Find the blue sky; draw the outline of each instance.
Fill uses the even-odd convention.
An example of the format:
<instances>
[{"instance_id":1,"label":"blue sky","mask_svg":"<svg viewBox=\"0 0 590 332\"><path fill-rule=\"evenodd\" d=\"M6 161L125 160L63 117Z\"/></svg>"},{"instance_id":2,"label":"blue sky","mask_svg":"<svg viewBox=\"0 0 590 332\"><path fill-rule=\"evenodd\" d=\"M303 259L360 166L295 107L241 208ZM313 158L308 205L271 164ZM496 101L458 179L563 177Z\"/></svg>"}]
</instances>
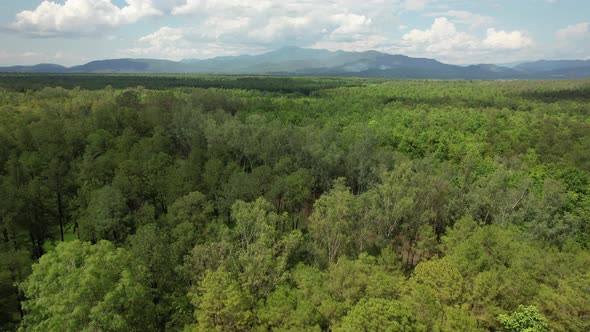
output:
<instances>
[{"instance_id":1,"label":"blue sky","mask_svg":"<svg viewBox=\"0 0 590 332\"><path fill-rule=\"evenodd\" d=\"M412 56L435 58L444 62L458 64L485 63L507 63L526 60L549 59L590 59L590 0L315 0L277 1L263 0L4 0L0 2L0 65L47 63L74 65L97 59L129 57L170 59L205 58L223 55L257 54L284 46L295 46L355 51L373 50Z\"/></svg>"}]
</instances>

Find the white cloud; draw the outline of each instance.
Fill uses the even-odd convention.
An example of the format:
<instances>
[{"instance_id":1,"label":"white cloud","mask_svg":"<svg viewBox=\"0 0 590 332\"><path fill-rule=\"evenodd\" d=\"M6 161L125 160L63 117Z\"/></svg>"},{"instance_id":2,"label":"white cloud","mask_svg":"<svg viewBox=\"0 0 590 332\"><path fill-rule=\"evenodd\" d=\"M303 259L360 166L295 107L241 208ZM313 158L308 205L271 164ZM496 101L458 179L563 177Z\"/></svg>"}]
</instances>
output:
<instances>
[{"instance_id":1,"label":"white cloud","mask_svg":"<svg viewBox=\"0 0 590 332\"><path fill-rule=\"evenodd\" d=\"M366 31L370 27L372 20L365 15L349 14L337 14L329 16L331 21L335 22L339 26L331 34L338 35L347 35L359 33Z\"/></svg>"},{"instance_id":2,"label":"white cloud","mask_svg":"<svg viewBox=\"0 0 590 332\"><path fill-rule=\"evenodd\" d=\"M519 31L496 31L493 27L487 30L486 36L482 39L473 34L458 30L456 24L446 17L439 17L434 19L430 28L425 30L413 29L402 36L401 43L385 49L386 51L414 56L425 56L451 63L480 62L496 62L500 59L507 62L517 59L533 46L533 41L526 33Z\"/></svg>"},{"instance_id":3,"label":"white cloud","mask_svg":"<svg viewBox=\"0 0 590 332\"><path fill-rule=\"evenodd\" d=\"M372 7L375 11L399 11L403 10L412 11L418 11L423 10L429 5L440 0L369 0L360 2L352 0L327 0L321 1L299 0L283 1L261 0L185 0L171 11L175 15L202 15L206 13L217 12L217 13L230 11L234 15L252 15L253 13L270 12L279 12L284 13L284 9L294 12L307 12L312 11L318 8L337 10L358 10L363 11Z\"/></svg>"},{"instance_id":4,"label":"white cloud","mask_svg":"<svg viewBox=\"0 0 590 332\"><path fill-rule=\"evenodd\" d=\"M182 28L162 27L158 31L140 38L140 46L126 49L120 51L119 56L168 58L166 59L178 60L189 58L208 58L221 55L237 55L247 53L259 53L262 49L245 44L237 44L223 43L216 41L215 36L206 34L194 28Z\"/></svg>"},{"instance_id":5,"label":"white cloud","mask_svg":"<svg viewBox=\"0 0 590 332\"><path fill-rule=\"evenodd\" d=\"M423 16L430 17L444 17L448 18L451 22L460 24L464 24L469 26L473 29L490 26L496 23L493 17L478 14L467 11L453 10L447 10L449 11L428 13Z\"/></svg>"},{"instance_id":6,"label":"white cloud","mask_svg":"<svg viewBox=\"0 0 590 332\"><path fill-rule=\"evenodd\" d=\"M588 57L590 53L590 23L586 22L582 22L576 24L570 25L556 31L555 36L556 40L553 44L554 46L550 56L551 58L568 59L581 59Z\"/></svg>"},{"instance_id":7,"label":"white cloud","mask_svg":"<svg viewBox=\"0 0 590 332\"><path fill-rule=\"evenodd\" d=\"M442 17L435 19L430 29L424 30L414 29L402 36L402 42L408 50L419 51L423 51L430 54L447 55L462 50L475 49L478 45L477 40L472 36L464 32L457 31L455 25L446 18Z\"/></svg>"},{"instance_id":8,"label":"white cloud","mask_svg":"<svg viewBox=\"0 0 590 332\"><path fill-rule=\"evenodd\" d=\"M111 28L134 23L146 17L172 15L192 22L190 26L175 28L164 27L139 39L136 45L120 52L171 58L176 58L189 54L209 54L208 50L196 51L205 47L219 50L228 49L224 54L239 50L269 50L285 45L324 47L335 49L360 50L364 48L383 48L399 37L398 16L404 12L436 7L440 0L365 0L361 2L354 0L325 0L320 2L311 0L292 0L286 1L264 0L51 0L42 2L36 9L19 12L11 28L27 35L44 37L85 36L103 33L108 40L114 40Z\"/></svg>"},{"instance_id":9,"label":"white cloud","mask_svg":"<svg viewBox=\"0 0 590 332\"><path fill-rule=\"evenodd\" d=\"M529 47L533 45L533 41L526 33L519 31L513 31L509 32L501 30L497 31L493 28L488 28L487 31L487 37L483 41L483 46L493 49L514 50L521 49Z\"/></svg>"},{"instance_id":10,"label":"white cloud","mask_svg":"<svg viewBox=\"0 0 590 332\"><path fill-rule=\"evenodd\" d=\"M163 3L155 3L151 0L126 0L126 6L118 7L109 0L65 0L65 2L43 1L36 9L22 11L17 14L15 22L11 25L12 29L26 34L45 37L60 36L72 36L94 34L105 28L110 28L126 24L131 24L146 16L162 15L164 13L159 8Z\"/></svg>"},{"instance_id":11,"label":"white cloud","mask_svg":"<svg viewBox=\"0 0 590 332\"><path fill-rule=\"evenodd\" d=\"M564 28L557 31L556 34L557 37L562 40L577 40L590 37L590 23L586 22L582 22L584 23L579 23L574 25L570 25Z\"/></svg>"},{"instance_id":12,"label":"white cloud","mask_svg":"<svg viewBox=\"0 0 590 332\"><path fill-rule=\"evenodd\" d=\"M233 0L187 0L184 4L171 8L171 13L190 17L194 24L189 27L181 28L184 37L171 46L165 35L172 32L164 28L153 34L143 37L133 49L134 53L151 54L168 58L177 58L188 53L201 57L208 52L196 50L217 45L216 49L223 49L222 44L229 49L221 54L232 54L234 50L268 50L287 45L355 50L379 47L399 33L397 29L398 14L403 10L402 0L367 0L360 3L353 0L326 0L322 2L307 0L286 1L250 0L239 1ZM167 52L175 49L173 57ZM180 48L186 48L188 52L183 52Z\"/></svg>"},{"instance_id":13,"label":"white cloud","mask_svg":"<svg viewBox=\"0 0 590 332\"><path fill-rule=\"evenodd\" d=\"M511 61L533 46L533 39L521 31L508 31L491 28L479 35L472 30L493 24L494 20L489 17L468 12L447 10L448 17L436 17L428 29L414 29L407 31L400 37L400 31L409 27L396 24L398 15L406 9L407 1L394 1L395 6L383 0L369 0L354 6L352 0L327 0L321 3L304 0L289 2L217 0L201 1L189 1L170 11L179 15L192 15L194 26L179 28L164 27L153 33L142 37L134 47L121 51L122 55L166 58L178 60L184 58L204 58L219 55L251 54L259 53L287 45L338 50L363 51L373 49L386 52L431 57L453 63L484 61L497 61L500 54L503 61ZM469 25L469 32L458 29L459 25ZM419 2L413 2L410 8L420 8Z\"/></svg>"},{"instance_id":14,"label":"white cloud","mask_svg":"<svg viewBox=\"0 0 590 332\"><path fill-rule=\"evenodd\" d=\"M387 39L371 33L372 20L363 15L351 14L335 14L323 17L319 15L299 16L283 16L270 18L262 24L247 17L235 17L231 18L215 17L208 18L200 26L179 28L163 27L153 33L140 38L138 46L123 51L122 54L133 56L151 56L167 58L176 60L190 57L203 58L218 55L233 55L243 53L260 53L286 44L310 47L337 49L362 50L375 47L379 42L383 42Z\"/></svg>"},{"instance_id":15,"label":"white cloud","mask_svg":"<svg viewBox=\"0 0 590 332\"><path fill-rule=\"evenodd\" d=\"M135 44L126 49L120 50L118 56L134 56L179 59L192 57L201 58L219 55L231 55L243 53L258 53L287 45L307 47L361 51L372 49L388 52L432 57L454 63L491 58L500 52L513 55L534 45L532 38L522 31L507 31L494 28L495 20L491 17L462 10L449 10L449 1L429 0L328 0L321 1L307 0L276 1L272 0L52 0L43 2L34 9L17 13L12 29L28 35L49 37L103 34L104 40L117 40L116 33L109 29L137 22L143 18L169 15L183 21L191 21L191 26L177 27L164 26L138 39ZM424 16L433 18L433 23L429 28L415 29L399 23L399 16L409 11L425 11ZM586 23L565 28L557 34L571 36L583 34L589 27Z\"/></svg>"},{"instance_id":16,"label":"white cloud","mask_svg":"<svg viewBox=\"0 0 590 332\"><path fill-rule=\"evenodd\" d=\"M404 9L405 0L366 0L361 2L354 0L330 0L318 1L304 0L282 1L258 0L186 0L186 2L171 11L176 15L190 15L199 29L209 35L215 35L219 40L250 41L257 44L272 47L277 43L295 45L308 45L321 40L336 40L366 38L371 34L391 35L399 13Z\"/></svg>"},{"instance_id":17,"label":"white cloud","mask_svg":"<svg viewBox=\"0 0 590 332\"><path fill-rule=\"evenodd\" d=\"M261 12L275 6L272 1L266 0L262 0L258 1L254 0L245 0L241 1L237 0L185 0L182 4L172 9L172 14L177 15L196 15L214 12L218 12L218 13L230 11L234 14L238 14L237 10L241 11L241 15L251 14L257 12Z\"/></svg>"},{"instance_id":18,"label":"white cloud","mask_svg":"<svg viewBox=\"0 0 590 332\"><path fill-rule=\"evenodd\" d=\"M149 35L140 38L140 42L146 42L156 47L160 47L169 43L176 43L184 38L184 30L179 28L163 27L157 31Z\"/></svg>"},{"instance_id":19,"label":"white cloud","mask_svg":"<svg viewBox=\"0 0 590 332\"><path fill-rule=\"evenodd\" d=\"M153 33L140 38L139 41L147 46L140 48L131 48L125 51L132 56L152 56L158 54L167 54L166 58L178 60L199 51L189 42L187 37L191 35L191 31L186 29L167 27L166 26Z\"/></svg>"}]
</instances>

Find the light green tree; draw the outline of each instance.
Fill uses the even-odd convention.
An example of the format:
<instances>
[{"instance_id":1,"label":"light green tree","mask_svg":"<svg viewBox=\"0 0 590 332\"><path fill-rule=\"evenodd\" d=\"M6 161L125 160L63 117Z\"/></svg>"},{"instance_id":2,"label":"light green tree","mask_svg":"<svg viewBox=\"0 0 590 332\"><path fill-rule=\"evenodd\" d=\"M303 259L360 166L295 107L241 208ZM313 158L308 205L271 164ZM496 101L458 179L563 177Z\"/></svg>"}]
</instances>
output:
<instances>
[{"instance_id":1,"label":"light green tree","mask_svg":"<svg viewBox=\"0 0 590 332\"><path fill-rule=\"evenodd\" d=\"M193 294L193 303L196 307L195 316L197 319L197 324L191 328L196 331L241 331L248 330L251 326L254 318L251 311L251 298L247 292L242 289L231 273L222 268L220 268L215 271L208 271L204 278L199 284L197 292Z\"/></svg>"},{"instance_id":2,"label":"light green tree","mask_svg":"<svg viewBox=\"0 0 590 332\"><path fill-rule=\"evenodd\" d=\"M20 285L27 299L23 304L25 315L22 325L26 330L41 331L59 330L64 331L147 331L154 330L154 320L150 318L154 308L149 290L141 276L146 272L135 264L128 252L121 248L117 249L110 242L101 241L94 245L87 242L73 241L59 244L55 249L42 257L32 268L32 274Z\"/></svg>"},{"instance_id":3,"label":"light green tree","mask_svg":"<svg viewBox=\"0 0 590 332\"><path fill-rule=\"evenodd\" d=\"M529 306L519 305L518 309L509 315L499 315L498 320L502 326L502 330L506 332L549 332L550 330L546 319L535 306L531 305Z\"/></svg>"},{"instance_id":4,"label":"light green tree","mask_svg":"<svg viewBox=\"0 0 590 332\"><path fill-rule=\"evenodd\" d=\"M335 331L360 331L393 332L415 332L426 331L426 327L418 322L416 318L410 309L399 302L385 299L377 299L364 299L354 306L344 318L341 326L335 329Z\"/></svg>"},{"instance_id":5,"label":"light green tree","mask_svg":"<svg viewBox=\"0 0 590 332\"><path fill-rule=\"evenodd\" d=\"M345 185L344 178L340 178L334 182L334 185L330 192L318 199L314 205L314 211L310 219L309 232L315 244L322 254L324 259L329 263L335 263L338 257L349 253L351 244L353 240L351 232L355 218L355 197Z\"/></svg>"}]
</instances>

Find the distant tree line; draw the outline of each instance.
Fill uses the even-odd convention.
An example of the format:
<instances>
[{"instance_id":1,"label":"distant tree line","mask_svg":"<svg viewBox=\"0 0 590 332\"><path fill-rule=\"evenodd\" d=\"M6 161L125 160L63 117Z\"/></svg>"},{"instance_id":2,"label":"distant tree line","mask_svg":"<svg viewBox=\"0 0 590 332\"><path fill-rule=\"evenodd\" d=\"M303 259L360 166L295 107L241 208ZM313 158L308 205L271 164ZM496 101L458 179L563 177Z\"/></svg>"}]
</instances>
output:
<instances>
[{"instance_id":1,"label":"distant tree line","mask_svg":"<svg viewBox=\"0 0 590 332\"><path fill-rule=\"evenodd\" d=\"M161 74L157 75L151 74L44 74L22 73L0 73L0 87L8 91L23 92L31 90L40 90L47 87L60 87L68 89L79 88L93 90L103 89L108 86L117 89L132 88L140 86L150 89L156 89L161 90L175 88L209 88L242 89L281 93L295 93L307 95L314 91L345 86L361 86L368 82L375 82L379 80L371 79L319 78L272 76L245 76L223 75L218 76L189 74L183 75Z\"/></svg>"}]
</instances>

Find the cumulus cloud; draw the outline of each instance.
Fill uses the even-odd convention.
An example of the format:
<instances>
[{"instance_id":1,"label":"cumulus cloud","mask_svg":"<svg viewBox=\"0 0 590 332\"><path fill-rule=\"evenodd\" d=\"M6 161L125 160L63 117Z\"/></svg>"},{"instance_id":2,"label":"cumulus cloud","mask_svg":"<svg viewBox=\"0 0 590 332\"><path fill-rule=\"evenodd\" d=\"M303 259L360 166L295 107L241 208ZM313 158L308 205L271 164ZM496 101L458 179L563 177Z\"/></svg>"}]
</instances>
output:
<instances>
[{"instance_id":1,"label":"cumulus cloud","mask_svg":"<svg viewBox=\"0 0 590 332\"><path fill-rule=\"evenodd\" d=\"M303 0L279 2L275 1L246 1L188 0L186 4L173 10L175 14L195 15L202 18L199 25L205 29L214 31L219 36L231 34L238 35L241 40L245 37L252 39L259 39L263 43L269 43L279 39L289 38L304 39L309 35L325 35L330 32L338 35L354 33L365 31L376 21L389 22L396 20L395 7L388 11L383 9L383 4L381 0L370 0L362 4L355 4L351 1L344 1L328 0L321 3Z\"/></svg>"},{"instance_id":2,"label":"cumulus cloud","mask_svg":"<svg viewBox=\"0 0 590 332\"><path fill-rule=\"evenodd\" d=\"M444 17L448 18L451 22L460 24L464 24L469 26L473 29L490 26L495 23L495 19L489 16L473 13L468 11L456 10L447 10L449 11L428 13L423 16L430 17Z\"/></svg>"},{"instance_id":3,"label":"cumulus cloud","mask_svg":"<svg viewBox=\"0 0 590 332\"><path fill-rule=\"evenodd\" d=\"M264 12L282 12L285 10L296 12L304 12L321 8L331 8L334 10L356 10L365 11L372 8L376 11L392 11L396 10L419 11L424 9L430 4L439 0L367 0L362 2L351 0L327 0L321 1L299 0L283 1L261 0L184 0L181 4L175 7L171 12L176 15L202 15L203 13L220 12L225 12L229 11L235 15L259 13Z\"/></svg>"},{"instance_id":4,"label":"cumulus cloud","mask_svg":"<svg viewBox=\"0 0 590 332\"><path fill-rule=\"evenodd\" d=\"M257 53L261 51L257 47L245 44L235 43L221 43L217 41L213 35L198 30L194 28L175 28L165 26L153 33L139 38L140 46L126 49L120 51L120 56L145 57L156 57L177 60L188 58L208 58L220 55L237 55L247 53Z\"/></svg>"},{"instance_id":5,"label":"cumulus cloud","mask_svg":"<svg viewBox=\"0 0 590 332\"><path fill-rule=\"evenodd\" d=\"M449 3L437 0L326 0L322 1L302 0L279 1L269 0L51 0L43 2L32 10L23 11L17 14L12 29L28 35L49 37L66 36L85 36L102 33L109 40L117 40L112 28L135 23L144 18L158 16L176 16L179 20L192 22L187 26L179 27L163 26L141 37L130 47L119 51L118 56L134 56L179 59L191 57L201 58L219 55L230 55L244 53L259 53L287 45L338 50L362 51L372 49L388 52L432 57L452 62L504 52L515 52L532 47L533 40L526 32L496 29L494 18L462 10L451 10L445 7ZM416 29L399 23L399 16L409 11L421 11L429 9L423 16L434 18L429 28ZM564 28L557 34L571 36L583 34L589 28L586 23Z\"/></svg>"},{"instance_id":6,"label":"cumulus cloud","mask_svg":"<svg viewBox=\"0 0 590 332\"><path fill-rule=\"evenodd\" d=\"M497 31L493 28L489 28L487 31L487 37L483 41L483 46L494 49L498 49L511 50L520 49L529 47L533 45L533 41L526 33L519 31L512 31L510 32L501 30Z\"/></svg>"},{"instance_id":7,"label":"cumulus cloud","mask_svg":"<svg viewBox=\"0 0 590 332\"><path fill-rule=\"evenodd\" d=\"M394 35L399 13L403 11L408 0L366 0L361 2L354 0L331 0L317 1L303 0L281 1L259 0L188 0L183 4L173 9L172 14L189 16L193 18L196 25L201 31L209 31L209 35L215 35L218 41L248 41L258 46L264 45L270 48L286 44L301 46L308 46L321 41L342 44L358 43L363 44L369 39L376 40L376 36L390 37Z\"/></svg>"},{"instance_id":8,"label":"cumulus cloud","mask_svg":"<svg viewBox=\"0 0 590 332\"><path fill-rule=\"evenodd\" d=\"M441 17L435 19L430 29L424 30L414 29L402 36L402 41L404 46L408 51L419 52L425 52L430 54L447 55L463 50L467 50L476 48L478 44L477 40L472 36L464 32L457 31L456 26L445 17Z\"/></svg>"},{"instance_id":9,"label":"cumulus cloud","mask_svg":"<svg viewBox=\"0 0 590 332\"><path fill-rule=\"evenodd\" d=\"M122 7L113 4L111 0L65 0L64 4L54 1L43 1L36 9L22 11L17 14L15 22L11 25L11 29L30 35L45 37L62 36L72 36L93 34L105 28L110 28L136 22L145 16L163 15L161 8L164 2L156 3L151 0L126 0L126 5Z\"/></svg>"},{"instance_id":10,"label":"cumulus cloud","mask_svg":"<svg viewBox=\"0 0 590 332\"><path fill-rule=\"evenodd\" d=\"M550 57L567 59L574 58L586 58L590 52L590 23L586 22L582 22L576 24L570 25L556 31L555 36L556 39L554 44L555 46L553 53Z\"/></svg>"},{"instance_id":11,"label":"cumulus cloud","mask_svg":"<svg viewBox=\"0 0 590 332\"><path fill-rule=\"evenodd\" d=\"M487 29L485 38L479 38L473 34L458 30L456 24L446 17L436 17L430 28L424 30L414 29L404 34L401 39L401 43L390 47L387 51L417 56L427 56L453 63L464 63L466 59L484 61L501 53L505 56L509 53L515 53L528 49L533 46L533 41L526 33L519 31L498 31L493 28Z\"/></svg>"},{"instance_id":12,"label":"cumulus cloud","mask_svg":"<svg viewBox=\"0 0 590 332\"><path fill-rule=\"evenodd\" d=\"M204 14L214 12L223 12L232 11L228 14L250 14L257 12L261 12L274 6L273 2L268 0L262 0L258 1L254 0L246 0L242 1L232 0L185 0L183 3L177 6L172 10L172 14L177 15L183 15ZM238 9L240 13L237 12Z\"/></svg>"},{"instance_id":13,"label":"cumulus cloud","mask_svg":"<svg viewBox=\"0 0 590 332\"><path fill-rule=\"evenodd\" d=\"M241 1L229 0L187 0L184 4L172 8L171 13L188 17L192 20L193 26L181 28L183 37L176 41L174 45L169 45L163 29L140 39L133 52L148 55L172 57L168 53L172 48L177 49L175 59L186 53L200 57L205 56L208 52L198 50L205 48L223 49L224 44L228 50L220 54L231 54L236 50L250 52L273 49L284 45L353 50L379 47L382 43L392 39L397 32L397 16L402 9L402 1L367 0L361 3L351 0L328 0L321 2L305 0L288 1L246 0ZM188 52L181 51L179 45L183 46Z\"/></svg>"},{"instance_id":14,"label":"cumulus cloud","mask_svg":"<svg viewBox=\"0 0 590 332\"><path fill-rule=\"evenodd\" d=\"M133 56L149 56L164 57L176 60L189 57L202 58L217 55L233 55L243 53L257 53L276 48L284 44L320 48L357 50L375 47L378 42L382 42L386 39L372 34L371 28L372 20L365 16L354 14L335 14L326 16L314 15L301 17L295 16L272 17L261 24L247 17L234 17L230 18L216 17L207 18L200 26L179 28L163 27L155 32L140 38L138 46L124 51L124 53Z\"/></svg>"},{"instance_id":15,"label":"cumulus cloud","mask_svg":"<svg viewBox=\"0 0 590 332\"><path fill-rule=\"evenodd\" d=\"M388 52L431 57L454 63L463 63L468 59L490 59L500 52L513 55L524 49L530 49L534 43L527 33L520 31L508 31L489 27L482 37L473 32L474 28L492 25L495 21L490 17L463 11L447 11L442 13L449 15L434 18L432 25L426 29L410 29L397 23L398 14L406 9L407 1L396 1L397 6L385 6L382 0L368 0L358 5L354 5L343 0L330 0L320 3L303 0L292 2L255 1L213 0L206 1L188 0L183 5L175 7L172 12L178 15L191 15L195 22L193 26L181 28L164 27L153 33L140 38L136 46L122 51L124 55L159 57L178 59L190 57L201 58L217 55L230 55L244 53L258 53L287 45L338 50L361 51L372 49ZM459 29L457 24L470 26L469 32ZM409 29L404 33L400 38L400 29ZM419 8L418 3L412 3L412 8Z\"/></svg>"},{"instance_id":16,"label":"cumulus cloud","mask_svg":"<svg viewBox=\"0 0 590 332\"><path fill-rule=\"evenodd\" d=\"M559 39L566 40L577 40L590 37L590 23L586 22L582 22L574 25L570 25L557 31L556 35Z\"/></svg>"}]
</instances>

